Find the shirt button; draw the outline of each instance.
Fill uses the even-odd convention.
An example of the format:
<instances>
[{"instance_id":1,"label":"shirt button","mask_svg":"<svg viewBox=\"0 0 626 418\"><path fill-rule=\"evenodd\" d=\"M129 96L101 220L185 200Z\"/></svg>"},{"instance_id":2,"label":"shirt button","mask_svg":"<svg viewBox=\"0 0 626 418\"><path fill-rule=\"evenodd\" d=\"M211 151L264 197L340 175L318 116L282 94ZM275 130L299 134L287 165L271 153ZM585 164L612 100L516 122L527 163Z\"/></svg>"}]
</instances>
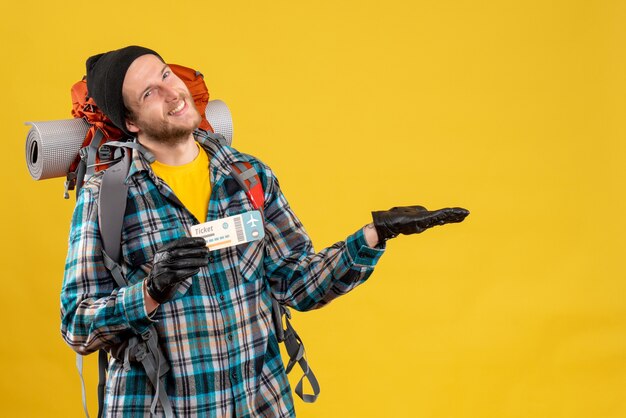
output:
<instances>
[{"instance_id":1,"label":"shirt button","mask_svg":"<svg viewBox=\"0 0 626 418\"><path fill-rule=\"evenodd\" d=\"M231 341L233 340L233 338L232 334L229 334L227 337L228 340Z\"/></svg>"},{"instance_id":2,"label":"shirt button","mask_svg":"<svg viewBox=\"0 0 626 418\"><path fill-rule=\"evenodd\" d=\"M231 374L231 375L234 381L235 380L236 382L237 378L237 374L234 370Z\"/></svg>"},{"instance_id":3,"label":"shirt button","mask_svg":"<svg viewBox=\"0 0 626 418\"><path fill-rule=\"evenodd\" d=\"M225 299L224 295L220 295L219 298L221 301L224 301Z\"/></svg>"},{"instance_id":4,"label":"shirt button","mask_svg":"<svg viewBox=\"0 0 626 418\"><path fill-rule=\"evenodd\" d=\"M214 257L212 256L210 256L208 260L211 264L212 263L214 262Z\"/></svg>"}]
</instances>

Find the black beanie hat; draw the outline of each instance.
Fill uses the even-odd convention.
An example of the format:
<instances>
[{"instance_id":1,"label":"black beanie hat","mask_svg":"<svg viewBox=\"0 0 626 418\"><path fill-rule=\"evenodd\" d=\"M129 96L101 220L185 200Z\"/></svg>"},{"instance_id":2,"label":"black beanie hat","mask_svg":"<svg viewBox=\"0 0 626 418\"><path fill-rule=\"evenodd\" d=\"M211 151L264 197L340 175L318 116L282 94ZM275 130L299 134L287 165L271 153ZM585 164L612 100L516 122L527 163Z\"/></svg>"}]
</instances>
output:
<instances>
[{"instance_id":1,"label":"black beanie hat","mask_svg":"<svg viewBox=\"0 0 626 418\"><path fill-rule=\"evenodd\" d=\"M94 100L102 112L111 119L114 124L128 135L133 136L126 128L125 118L127 110L124 104L122 93L122 88L125 76L128 69L135 59L144 55L151 54L156 56L163 61L159 54L150 49L139 46L129 46L124 48L93 56L86 61L87 81L87 87L89 96Z\"/></svg>"}]
</instances>

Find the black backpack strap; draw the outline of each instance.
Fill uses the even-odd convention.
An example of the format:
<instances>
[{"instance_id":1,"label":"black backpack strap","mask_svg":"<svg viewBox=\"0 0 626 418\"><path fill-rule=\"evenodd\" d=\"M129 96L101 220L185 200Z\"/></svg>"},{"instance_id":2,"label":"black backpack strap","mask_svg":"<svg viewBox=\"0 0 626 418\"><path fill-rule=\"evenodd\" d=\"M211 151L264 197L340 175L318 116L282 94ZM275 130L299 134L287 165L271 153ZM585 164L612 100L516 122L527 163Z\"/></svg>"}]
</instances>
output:
<instances>
[{"instance_id":1,"label":"black backpack strap","mask_svg":"<svg viewBox=\"0 0 626 418\"><path fill-rule=\"evenodd\" d=\"M104 412L103 410L105 390L105 386L108 367L108 356L106 351L100 348L98 355L98 366L99 370L98 377L99 377L97 390L98 398L98 418L102 418ZM86 411L86 405L85 408Z\"/></svg>"}]
</instances>

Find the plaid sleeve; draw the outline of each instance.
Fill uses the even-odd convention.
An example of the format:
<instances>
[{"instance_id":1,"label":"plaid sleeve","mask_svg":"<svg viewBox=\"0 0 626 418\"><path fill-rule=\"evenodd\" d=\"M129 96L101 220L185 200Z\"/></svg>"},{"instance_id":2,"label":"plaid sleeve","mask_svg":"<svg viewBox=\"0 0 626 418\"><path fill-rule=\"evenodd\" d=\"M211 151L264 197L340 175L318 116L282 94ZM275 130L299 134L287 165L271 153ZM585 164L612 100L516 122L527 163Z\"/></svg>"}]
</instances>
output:
<instances>
[{"instance_id":1,"label":"plaid sleeve","mask_svg":"<svg viewBox=\"0 0 626 418\"><path fill-rule=\"evenodd\" d=\"M142 282L126 287L118 288L114 280L104 265L103 261L97 215L97 187L88 185L82 189L76 204L71 225L69 245L61 294L61 332L66 342L76 351L81 354L87 354L107 346L120 342L125 331L133 330L140 333L145 330L152 322L145 309L143 294Z\"/></svg>"},{"instance_id":2,"label":"plaid sleeve","mask_svg":"<svg viewBox=\"0 0 626 418\"><path fill-rule=\"evenodd\" d=\"M379 249L367 247L363 230L360 229L345 240L337 243L317 253L313 250L313 246L303 226L291 209L280 188L278 181L267 167L265 173L266 194L265 209L266 252L264 265L267 279L277 299L300 311L315 309L323 306L339 296L347 293L368 279L384 250L384 245Z\"/></svg>"}]
</instances>

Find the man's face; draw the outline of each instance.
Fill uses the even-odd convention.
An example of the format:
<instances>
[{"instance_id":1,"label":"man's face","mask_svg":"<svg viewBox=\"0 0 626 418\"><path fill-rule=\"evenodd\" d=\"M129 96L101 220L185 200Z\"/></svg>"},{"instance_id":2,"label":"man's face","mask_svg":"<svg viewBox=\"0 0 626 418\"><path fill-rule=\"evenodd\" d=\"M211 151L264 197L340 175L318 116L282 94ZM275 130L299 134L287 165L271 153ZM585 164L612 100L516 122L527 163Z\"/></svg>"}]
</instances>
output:
<instances>
[{"instance_id":1,"label":"man's face","mask_svg":"<svg viewBox=\"0 0 626 418\"><path fill-rule=\"evenodd\" d=\"M158 142L176 144L187 139L194 129L198 127L202 118L197 110L186 85L156 55L143 55L136 59L130 66L125 76L122 92L125 104L131 113L131 117L126 120L128 130Z\"/></svg>"}]
</instances>

